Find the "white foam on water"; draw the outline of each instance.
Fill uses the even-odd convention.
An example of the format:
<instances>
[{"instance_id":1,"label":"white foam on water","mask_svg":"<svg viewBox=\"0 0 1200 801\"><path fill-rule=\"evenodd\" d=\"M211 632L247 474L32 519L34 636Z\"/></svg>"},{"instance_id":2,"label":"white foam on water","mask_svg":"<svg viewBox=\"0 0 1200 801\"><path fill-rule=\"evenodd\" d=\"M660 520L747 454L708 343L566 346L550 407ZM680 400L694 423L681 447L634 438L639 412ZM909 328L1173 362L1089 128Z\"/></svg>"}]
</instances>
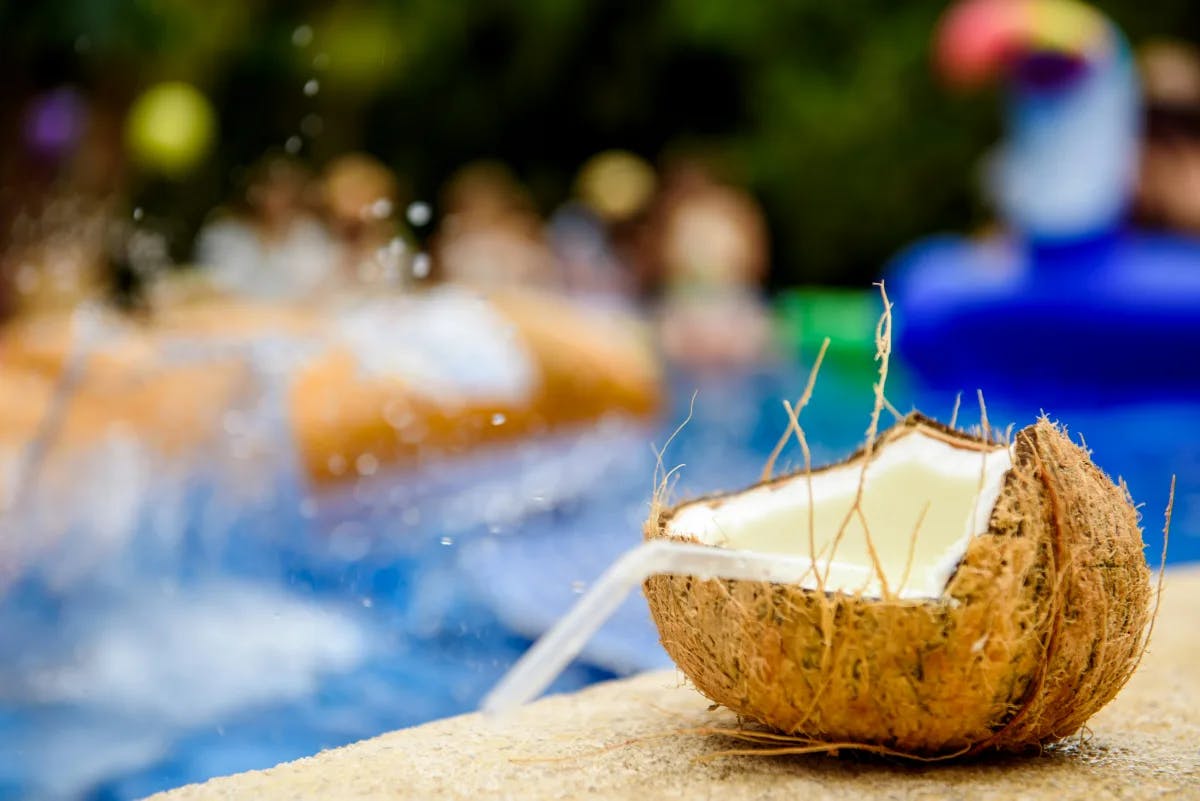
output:
<instances>
[{"instance_id":1,"label":"white foam on water","mask_svg":"<svg viewBox=\"0 0 1200 801\"><path fill-rule=\"evenodd\" d=\"M79 799L90 787L103 780L126 771L134 770L167 756L170 744L158 730L95 721L78 725L56 732L55 737L45 737L21 754L23 761L36 769L39 782L36 788L27 788L25 799L49 801L60 799Z\"/></svg>"},{"instance_id":2,"label":"white foam on water","mask_svg":"<svg viewBox=\"0 0 1200 801\"><path fill-rule=\"evenodd\" d=\"M348 613L270 589L231 580L221 580L167 594L156 591L151 581L125 598L88 610L77 604L65 626L85 633L72 647L34 661L24 676L7 676L8 686L43 710L74 708L68 720L55 718L31 728L21 750L26 773L38 783L31 791L45 798L75 798L98 780L141 768L165 756L181 734L199 728L219 725L226 717L246 709L313 695L323 675L353 670L367 655L368 640L361 626Z\"/></svg>"},{"instance_id":3,"label":"white foam on water","mask_svg":"<svg viewBox=\"0 0 1200 801\"><path fill-rule=\"evenodd\" d=\"M494 400L526 404L537 386L538 374L535 362L509 322L484 299L462 288L443 287L410 297L376 298L343 310L337 322L337 335L354 353L362 369L371 375L401 378L422 392L446 400Z\"/></svg>"},{"instance_id":4,"label":"white foam on water","mask_svg":"<svg viewBox=\"0 0 1200 801\"><path fill-rule=\"evenodd\" d=\"M115 427L91 448L68 454L56 454L39 464L35 475L22 481L15 476L26 467L23 453L14 454L9 471L13 484L21 483L24 495L10 500L7 506L0 502L0 549L7 572L0 572L0 600L4 597L5 583L35 565L44 582L61 590L81 580L90 578L127 549L150 497L161 505L169 501L177 489L176 476L164 469L128 431Z\"/></svg>"},{"instance_id":5,"label":"white foam on water","mask_svg":"<svg viewBox=\"0 0 1200 801\"><path fill-rule=\"evenodd\" d=\"M143 715L187 726L202 724L249 705L285 700L314 692L320 674L351 669L364 657L367 641L356 622L339 611L261 587L228 580L151 599L134 597L91 624L92 632L73 648L70 659L33 677L33 688L40 701L52 703L76 703L112 707L124 715Z\"/></svg>"}]
</instances>

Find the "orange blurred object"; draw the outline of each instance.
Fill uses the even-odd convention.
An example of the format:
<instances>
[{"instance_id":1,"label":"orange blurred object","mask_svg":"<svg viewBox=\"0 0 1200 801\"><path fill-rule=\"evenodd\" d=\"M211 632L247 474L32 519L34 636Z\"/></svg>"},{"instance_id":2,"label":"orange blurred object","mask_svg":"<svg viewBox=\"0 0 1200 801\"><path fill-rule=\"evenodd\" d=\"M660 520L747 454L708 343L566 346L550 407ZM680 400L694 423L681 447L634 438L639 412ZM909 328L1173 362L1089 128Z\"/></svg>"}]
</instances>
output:
<instances>
[{"instance_id":1,"label":"orange blurred object","mask_svg":"<svg viewBox=\"0 0 1200 801\"><path fill-rule=\"evenodd\" d=\"M372 299L352 305L300 308L206 299L162 311L156 321L140 326L117 320L113 333L93 348L55 440L58 447L84 449L115 427L132 433L165 456L196 448L214 433L210 418L229 407L233 393L251 386L247 360L238 356L238 345L273 337L305 349L288 370L288 414L295 443L310 477L319 483L465 454L477 448L594 422L609 414L643 418L657 411L661 398L659 369L640 324L631 318L585 310L560 299L531 292L505 292L486 300L462 289L444 288L414 295ZM73 342L69 318L57 315L19 320L0 333L0 453L18 450L34 436ZM170 363L170 347L181 343L210 348L213 358L203 363Z\"/></svg>"},{"instance_id":2,"label":"orange blurred object","mask_svg":"<svg viewBox=\"0 0 1200 801\"><path fill-rule=\"evenodd\" d=\"M460 456L482 446L511 441L594 422L611 413L642 419L654 413L660 405L659 371L644 334L633 320L585 311L550 295L509 292L492 297L483 313L510 329L511 348L480 347L479 360L495 353L501 362L511 358L529 364L530 374L463 386L460 377L440 376L438 366L429 372L419 367L404 372L364 371L361 356L343 344L302 371L292 388L291 402L294 430L309 473L319 480L331 480L391 464L417 465L426 460Z\"/></svg>"}]
</instances>

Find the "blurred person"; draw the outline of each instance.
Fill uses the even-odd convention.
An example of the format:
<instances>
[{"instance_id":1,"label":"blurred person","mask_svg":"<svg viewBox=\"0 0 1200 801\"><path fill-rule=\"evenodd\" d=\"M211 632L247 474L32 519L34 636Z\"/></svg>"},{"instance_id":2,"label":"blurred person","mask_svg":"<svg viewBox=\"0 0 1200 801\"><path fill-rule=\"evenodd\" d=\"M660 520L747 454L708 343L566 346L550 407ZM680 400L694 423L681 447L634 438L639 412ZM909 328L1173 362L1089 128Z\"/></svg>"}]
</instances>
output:
<instances>
[{"instance_id":1,"label":"blurred person","mask_svg":"<svg viewBox=\"0 0 1200 801\"><path fill-rule=\"evenodd\" d=\"M1145 128L1142 145L1140 177L1133 214L1143 225L1200 234L1200 51L1188 43L1163 41L1145 45L1139 55L1146 112Z\"/></svg>"},{"instance_id":2,"label":"blurred person","mask_svg":"<svg viewBox=\"0 0 1200 801\"><path fill-rule=\"evenodd\" d=\"M197 262L209 268L211 280L221 289L249 298L272 301L290 301L308 299L332 281L336 268L336 253L328 232L310 210L309 195L311 176L305 168L289 159L272 155L254 169L243 197L232 214L222 215L202 229L197 240Z\"/></svg>"},{"instance_id":3,"label":"blurred person","mask_svg":"<svg viewBox=\"0 0 1200 801\"><path fill-rule=\"evenodd\" d=\"M392 171L372 156L362 153L350 153L334 159L325 169L322 184L323 208L339 249L339 275L344 283L362 286L396 286L405 280L402 268L410 262L411 241L399 220L402 199L398 180Z\"/></svg>"},{"instance_id":4,"label":"blurred person","mask_svg":"<svg viewBox=\"0 0 1200 801\"><path fill-rule=\"evenodd\" d=\"M760 205L745 191L715 180L708 170L696 162L678 164L667 173L656 217L660 230L657 251L663 293L659 317L661 343L667 355L677 362L696 368L720 368L754 363L766 354L770 340L770 325L760 288L767 269L768 245L766 225Z\"/></svg>"},{"instance_id":5,"label":"blurred person","mask_svg":"<svg viewBox=\"0 0 1200 801\"><path fill-rule=\"evenodd\" d=\"M641 158L625 151L611 150L595 155L584 164L575 180L574 197L555 212L548 225L548 236L568 292L626 305L632 301L637 290L633 260L635 253L628 247L631 233L644 215L656 189L657 177L652 167Z\"/></svg>"},{"instance_id":6,"label":"blurred person","mask_svg":"<svg viewBox=\"0 0 1200 801\"><path fill-rule=\"evenodd\" d=\"M484 289L518 286L533 287L560 287L562 283L558 276L553 255L543 235L543 224L527 194L506 166L494 162L478 162L462 168L450 179L443 192L444 217L433 241L433 255L444 280Z\"/></svg>"}]
</instances>

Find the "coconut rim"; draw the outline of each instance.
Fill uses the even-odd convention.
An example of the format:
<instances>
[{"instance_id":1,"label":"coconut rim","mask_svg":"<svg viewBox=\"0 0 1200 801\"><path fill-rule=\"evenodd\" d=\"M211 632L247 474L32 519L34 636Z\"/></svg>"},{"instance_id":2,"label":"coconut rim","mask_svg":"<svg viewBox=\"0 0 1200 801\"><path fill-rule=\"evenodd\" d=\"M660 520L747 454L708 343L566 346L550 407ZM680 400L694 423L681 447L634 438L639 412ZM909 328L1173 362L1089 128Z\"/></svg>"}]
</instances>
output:
<instances>
[{"instance_id":1,"label":"coconut rim","mask_svg":"<svg viewBox=\"0 0 1200 801\"><path fill-rule=\"evenodd\" d=\"M1009 464L988 482L976 496L975 507L968 521L968 531L944 549L936 567L941 579L939 593L907 593L890 597L886 600L919 603L954 601L947 593L974 540L985 535L996 535L995 515L1001 497L1009 490L1017 466L1029 460L1036 434L1035 425L1025 427L1012 436L1001 436L989 431L979 434L957 429L913 410L877 437L874 442L861 446L844 459L808 469L799 469L757 482L737 490L709 493L669 506L663 503L660 495L655 497L651 514L644 531L645 540L661 539L732 551L745 550L671 531L668 524L683 510L703 505L715 509L727 502L753 491L773 488L799 481L807 481L831 470L852 468L875 459L883 448L916 432L951 447L984 454L1008 450ZM883 594L810 586L803 580L789 583L773 581L767 583L793 587L808 592L823 592L827 595L854 595L869 600L885 601ZM813 565L819 566L823 563L818 556ZM982 509L987 510L981 521Z\"/></svg>"}]
</instances>

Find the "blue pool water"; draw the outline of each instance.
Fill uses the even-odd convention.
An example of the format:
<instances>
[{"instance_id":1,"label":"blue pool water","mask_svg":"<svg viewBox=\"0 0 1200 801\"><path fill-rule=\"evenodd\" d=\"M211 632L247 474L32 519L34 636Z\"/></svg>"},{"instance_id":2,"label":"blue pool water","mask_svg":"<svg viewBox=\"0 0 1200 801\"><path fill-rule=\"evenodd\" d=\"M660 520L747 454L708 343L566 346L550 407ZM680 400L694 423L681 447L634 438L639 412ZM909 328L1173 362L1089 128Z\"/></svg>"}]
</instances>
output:
<instances>
[{"instance_id":1,"label":"blue pool water","mask_svg":"<svg viewBox=\"0 0 1200 801\"><path fill-rule=\"evenodd\" d=\"M485 454L470 462L430 467L421 474L375 475L353 486L311 495L282 468L265 493L232 503L217 480L195 480L138 512L137 534L93 560L86 575L66 578L52 567L70 560L45 555L0 602L0 797L125 799L235 771L268 766L396 728L471 710L537 634L546 629L617 555L639 542L656 464L649 443L662 443L692 405L692 418L666 453L667 466L682 465L676 496L734 488L755 480L786 419L779 400L800 395L803 369L782 364L734 377L673 376L673 407L651 428L607 420L586 433ZM1172 472L1179 480L1170 561L1200 560L1200 400L1162 398L1117 406L1066 404L1044 410L1084 436L1100 466L1126 479L1143 512L1150 561L1159 559L1161 519ZM871 406L871 365L833 358L803 419L818 462L843 456L860 443ZM666 662L640 599L632 597L554 688L561 691ZM948 419L955 398L921 388L896 369L888 393L894 405ZM1036 398L988 397L992 426L1029 423L1042 410ZM964 395L960 424L976 421L973 386Z\"/></svg>"}]
</instances>

